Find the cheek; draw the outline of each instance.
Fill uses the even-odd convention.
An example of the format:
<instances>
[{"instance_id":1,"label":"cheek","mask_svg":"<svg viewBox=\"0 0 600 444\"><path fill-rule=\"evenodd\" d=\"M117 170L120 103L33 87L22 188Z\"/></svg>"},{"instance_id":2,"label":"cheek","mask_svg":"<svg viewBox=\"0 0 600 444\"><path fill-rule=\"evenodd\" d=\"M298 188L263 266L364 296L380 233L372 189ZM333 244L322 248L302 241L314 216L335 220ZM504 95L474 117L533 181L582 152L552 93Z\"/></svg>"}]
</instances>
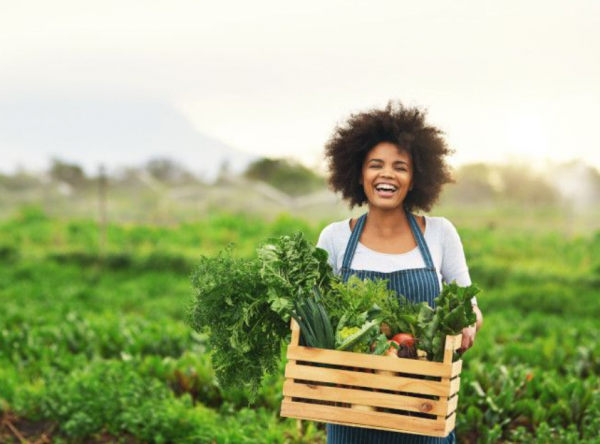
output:
<instances>
[{"instance_id":1,"label":"cheek","mask_svg":"<svg viewBox=\"0 0 600 444\"><path fill-rule=\"evenodd\" d=\"M368 183L371 178L369 172L369 170L362 170L361 175L361 181L363 184Z\"/></svg>"},{"instance_id":2,"label":"cheek","mask_svg":"<svg viewBox=\"0 0 600 444\"><path fill-rule=\"evenodd\" d=\"M413 177L413 175L409 172L403 172L401 178L402 181L406 183L412 183Z\"/></svg>"}]
</instances>

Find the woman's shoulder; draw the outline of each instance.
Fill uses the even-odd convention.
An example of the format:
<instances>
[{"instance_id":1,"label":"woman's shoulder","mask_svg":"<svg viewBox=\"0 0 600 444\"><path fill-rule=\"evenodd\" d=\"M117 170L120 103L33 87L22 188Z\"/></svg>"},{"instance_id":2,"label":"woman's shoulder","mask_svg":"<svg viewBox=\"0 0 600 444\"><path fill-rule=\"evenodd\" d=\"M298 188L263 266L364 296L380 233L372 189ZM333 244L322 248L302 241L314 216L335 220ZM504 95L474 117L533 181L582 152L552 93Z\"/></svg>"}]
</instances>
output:
<instances>
[{"instance_id":1,"label":"woman's shoulder","mask_svg":"<svg viewBox=\"0 0 600 444\"><path fill-rule=\"evenodd\" d=\"M432 228L432 229L440 232L444 232L450 229L450 230L455 229L453 224L447 218L439 216L430 216L424 215L425 220L427 229Z\"/></svg>"},{"instance_id":2,"label":"woman's shoulder","mask_svg":"<svg viewBox=\"0 0 600 444\"><path fill-rule=\"evenodd\" d=\"M350 219L346 219L342 221L332 223L326 226L321 232L316 246L327 251L329 256L329 261L333 268L337 271L337 259L341 251L344 251L344 245L347 243L351 233L349 223Z\"/></svg>"},{"instance_id":3,"label":"woman's shoulder","mask_svg":"<svg viewBox=\"0 0 600 444\"><path fill-rule=\"evenodd\" d=\"M342 239L349 236L351 232L350 227L350 218L340 221L331 223L322 229L320 236L320 239L329 239L333 240Z\"/></svg>"},{"instance_id":4,"label":"woman's shoulder","mask_svg":"<svg viewBox=\"0 0 600 444\"><path fill-rule=\"evenodd\" d=\"M429 240L445 244L459 237L457 230L453 223L447 218L438 216L434 217L424 215L426 223L426 228L425 237Z\"/></svg>"},{"instance_id":5,"label":"woman's shoulder","mask_svg":"<svg viewBox=\"0 0 600 444\"><path fill-rule=\"evenodd\" d=\"M455 251L462 250L462 244L460 236L456 227L451 221L444 217L431 217L425 216L428 226L426 234L427 240L436 242L441 245L444 251ZM429 227L431 227L431 232L429 232Z\"/></svg>"}]
</instances>

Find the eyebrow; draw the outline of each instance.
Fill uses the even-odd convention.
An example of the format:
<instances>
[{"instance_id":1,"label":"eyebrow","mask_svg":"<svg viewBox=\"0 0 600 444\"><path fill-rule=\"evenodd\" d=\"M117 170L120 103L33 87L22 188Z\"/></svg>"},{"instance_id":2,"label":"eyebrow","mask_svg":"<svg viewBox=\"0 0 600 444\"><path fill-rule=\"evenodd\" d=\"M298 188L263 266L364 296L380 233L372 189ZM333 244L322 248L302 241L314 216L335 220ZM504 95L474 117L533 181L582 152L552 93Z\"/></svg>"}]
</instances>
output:
<instances>
[{"instance_id":1,"label":"eyebrow","mask_svg":"<svg viewBox=\"0 0 600 444\"><path fill-rule=\"evenodd\" d=\"M368 163L373 162L379 162L384 163L384 160L380 159L370 159L368 162ZM400 160L399 161L395 161L394 164L404 164L408 166L408 163L404 161Z\"/></svg>"}]
</instances>

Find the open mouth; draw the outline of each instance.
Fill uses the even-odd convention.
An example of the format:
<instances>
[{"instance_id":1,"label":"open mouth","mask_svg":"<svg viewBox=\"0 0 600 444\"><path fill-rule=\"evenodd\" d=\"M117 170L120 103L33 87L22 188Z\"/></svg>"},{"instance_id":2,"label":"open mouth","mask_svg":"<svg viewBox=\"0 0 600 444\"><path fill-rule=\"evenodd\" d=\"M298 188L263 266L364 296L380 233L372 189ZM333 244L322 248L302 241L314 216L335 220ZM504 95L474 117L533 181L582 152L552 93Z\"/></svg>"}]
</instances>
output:
<instances>
[{"instance_id":1,"label":"open mouth","mask_svg":"<svg viewBox=\"0 0 600 444\"><path fill-rule=\"evenodd\" d=\"M375 187L376 193L381 197L387 198L391 197L398 191L398 187L394 185L388 184L376 184Z\"/></svg>"}]
</instances>

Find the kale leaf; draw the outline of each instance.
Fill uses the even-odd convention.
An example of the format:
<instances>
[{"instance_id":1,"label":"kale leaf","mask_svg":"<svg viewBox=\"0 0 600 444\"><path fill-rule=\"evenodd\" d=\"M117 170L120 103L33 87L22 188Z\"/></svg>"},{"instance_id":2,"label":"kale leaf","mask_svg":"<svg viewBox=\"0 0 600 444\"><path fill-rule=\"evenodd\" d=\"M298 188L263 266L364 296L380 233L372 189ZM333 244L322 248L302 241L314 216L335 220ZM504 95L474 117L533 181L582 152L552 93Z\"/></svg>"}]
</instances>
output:
<instances>
[{"instance_id":1,"label":"kale leaf","mask_svg":"<svg viewBox=\"0 0 600 444\"><path fill-rule=\"evenodd\" d=\"M420 330L418 348L427 352L428 360L442 362L444 353L446 335L458 335L464 328L474 324L476 319L471 300L480 290L478 286L474 284L466 287L460 287L455 281L450 284L444 284L442 291L435 299L435 309L423 304L418 316L418 323Z\"/></svg>"},{"instance_id":2,"label":"kale leaf","mask_svg":"<svg viewBox=\"0 0 600 444\"><path fill-rule=\"evenodd\" d=\"M260 275L267 289L268 299L272 310L279 314L284 320L288 320L294 307L294 302L300 297L310 295L314 286L325 292L329 290L332 281L337 280L327 260L328 256L326 251L316 247L307 240L302 233L298 232L291 236L282 236L278 238L271 238L262 243L257 251L261 264Z\"/></svg>"}]
</instances>

